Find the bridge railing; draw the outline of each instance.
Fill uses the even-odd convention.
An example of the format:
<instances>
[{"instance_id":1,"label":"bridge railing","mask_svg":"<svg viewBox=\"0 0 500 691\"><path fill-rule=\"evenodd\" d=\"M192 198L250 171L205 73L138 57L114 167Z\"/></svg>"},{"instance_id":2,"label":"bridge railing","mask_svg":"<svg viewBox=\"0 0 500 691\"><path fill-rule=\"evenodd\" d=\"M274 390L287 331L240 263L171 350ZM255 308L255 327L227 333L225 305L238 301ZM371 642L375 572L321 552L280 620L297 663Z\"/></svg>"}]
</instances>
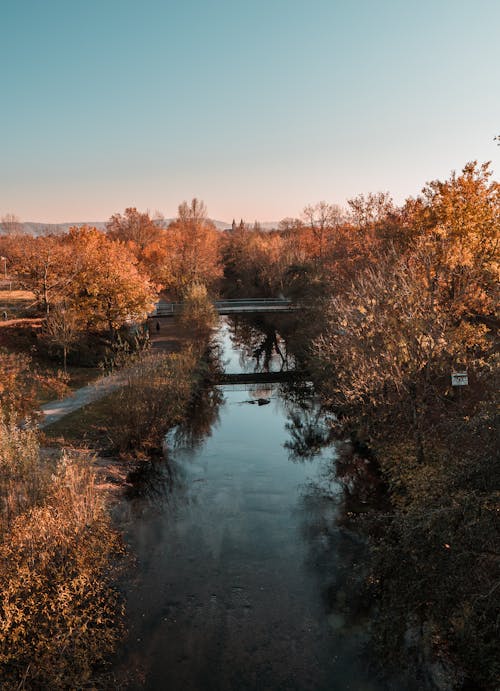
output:
<instances>
[{"instance_id":1,"label":"bridge railing","mask_svg":"<svg viewBox=\"0 0 500 691\"><path fill-rule=\"evenodd\" d=\"M290 299L258 298L256 299L238 299L220 300L214 301L214 305L217 307L258 306L285 306L293 304Z\"/></svg>"},{"instance_id":2,"label":"bridge railing","mask_svg":"<svg viewBox=\"0 0 500 691\"><path fill-rule=\"evenodd\" d=\"M155 308L151 316L168 316L180 313L183 307L183 303L173 303L159 302L161 303L156 303Z\"/></svg>"}]
</instances>

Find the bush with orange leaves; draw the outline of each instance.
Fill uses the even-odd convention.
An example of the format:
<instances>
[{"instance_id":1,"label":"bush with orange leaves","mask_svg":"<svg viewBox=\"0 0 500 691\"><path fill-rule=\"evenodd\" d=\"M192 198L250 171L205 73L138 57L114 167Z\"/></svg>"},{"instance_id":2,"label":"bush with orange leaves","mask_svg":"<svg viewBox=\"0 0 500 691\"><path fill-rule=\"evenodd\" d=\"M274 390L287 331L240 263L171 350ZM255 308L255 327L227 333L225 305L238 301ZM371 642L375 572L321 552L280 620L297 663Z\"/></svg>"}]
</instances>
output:
<instances>
[{"instance_id":1,"label":"bush with orange leaves","mask_svg":"<svg viewBox=\"0 0 500 691\"><path fill-rule=\"evenodd\" d=\"M101 496L96 490L92 460L83 454L64 455L56 464L41 459L34 431L16 429L0 420L0 457L2 482L0 486L0 681L1 689L40 688L61 689L82 687L98 681L103 664L113 651L120 632L121 605L116 591L112 585L113 570L110 565L121 550L117 535L112 528Z\"/></svg>"}]
</instances>

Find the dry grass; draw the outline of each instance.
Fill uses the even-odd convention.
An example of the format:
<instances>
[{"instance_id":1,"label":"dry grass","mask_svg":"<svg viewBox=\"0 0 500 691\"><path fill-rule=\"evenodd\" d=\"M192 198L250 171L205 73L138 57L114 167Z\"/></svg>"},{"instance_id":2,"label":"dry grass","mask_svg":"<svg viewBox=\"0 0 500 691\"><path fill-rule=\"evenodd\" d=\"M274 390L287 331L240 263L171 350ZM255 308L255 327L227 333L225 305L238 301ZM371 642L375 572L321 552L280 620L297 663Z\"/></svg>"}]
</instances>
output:
<instances>
[{"instance_id":1,"label":"dry grass","mask_svg":"<svg viewBox=\"0 0 500 691\"><path fill-rule=\"evenodd\" d=\"M61 389L60 393L53 387L41 384L37 388L37 405L40 406L58 398L63 398L80 388L84 387L97 380L102 376L102 372L99 368L67 367L67 375L64 375L60 369L56 367L52 368L45 367L43 371L46 377L52 380L59 375L63 379L66 384L66 390Z\"/></svg>"},{"instance_id":2,"label":"dry grass","mask_svg":"<svg viewBox=\"0 0 500 691\"><path fill-rule=\"evenodd\" d=\"M97 671L112 653L121 631L121 605L112 584L112 559L121 549L117 536L111 526L101 493L97 491L92 457L83 453L63 454L61 458L42 458L34 431L20 430L1 420L0 431L0 689L39 689L96 688Z\"/></svg>"},{"instance_id":3,"label":"dry grass","mask_svg":"<svg viewBox=\"0 0 500 691\"><path fill-rule=\"evenodd\" d=\"M39 502L49 481L50 471L46 466L40 463L38 442L34 430L20 430L15 423L14 418L8 421L0 414L0 537L8 532L16 518L25 510Z\"/></svg>"},{"instance_id":4,"label":"dry grass","mask_svg":"<svg viewBox=\"0 0 500 691\"><path fill-rule=\"evenodd\" d=\"M89 446L95 448L105 449L110 446L109 429L116 415L118 400L116 391L69 414L43 429L43 434L44 439L47 444L67 445L68 444Z\"/></svg>"},{"instance_id":5,"label":"dry grass","mask_svg":"<svg viewBox=\"0 0 500 691\"><path fill-rule=\"evenodd\" d=\"M35 296L31 291L23 290L0 290L0 313L7 312L9 318L14 318L22 315L20 314L34 305L35 301Z\"/></svg>"}]
</instances>

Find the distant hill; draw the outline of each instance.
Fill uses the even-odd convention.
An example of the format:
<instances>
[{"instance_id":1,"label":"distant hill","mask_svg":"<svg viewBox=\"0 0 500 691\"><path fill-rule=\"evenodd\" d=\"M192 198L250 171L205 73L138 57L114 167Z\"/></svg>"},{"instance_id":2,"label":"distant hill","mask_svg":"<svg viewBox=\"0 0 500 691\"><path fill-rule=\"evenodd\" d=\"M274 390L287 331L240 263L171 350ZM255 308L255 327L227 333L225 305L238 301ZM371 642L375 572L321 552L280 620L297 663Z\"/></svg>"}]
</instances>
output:
<instances>
[{"instance_id":1,"label":"distant hill","mask_svg":"<svg viewBox=\"0 0 500 691\"><path fill-rule=\"evenodd\" d=\"M105 230L106 222L77 222L57 223L23 222L21 223L24 233L33 235L46 234L63 234L68 232L69 228L74 226L79 227L86 225L97 228L100 230Z\"/></svg>"},{"instance_id":2,"label":"distant hill","mask_svg":"<svg viewBox=\"0 0 500 691\"><path fill-rule=\"evenodd\" d=\"M51 223L29 222L22 222L23 231L27 234L35 235L44 234L62 234L67 233L70 227L80 227L86 225L91 227L95 227L100 230L105 230L107 221L90 221L86 222L80 221L79 222ZM229 222L211 219L218 230L225 230L231 228L231 223ZM260 224L262 229L267 231L278 227L277 222L265 222ZM168 224L176 219L172 218L165 219L165 224Z\"/></svg>"}]
</instances>

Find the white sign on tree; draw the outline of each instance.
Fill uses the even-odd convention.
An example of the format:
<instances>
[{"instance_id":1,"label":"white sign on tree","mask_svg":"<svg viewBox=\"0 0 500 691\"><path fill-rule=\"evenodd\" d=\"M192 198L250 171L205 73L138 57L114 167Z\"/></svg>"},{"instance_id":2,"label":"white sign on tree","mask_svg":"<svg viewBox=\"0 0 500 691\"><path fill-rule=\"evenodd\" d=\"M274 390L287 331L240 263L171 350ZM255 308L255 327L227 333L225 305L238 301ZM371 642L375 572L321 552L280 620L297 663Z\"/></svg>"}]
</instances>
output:
<instances>
[{"instance_id":1,"label":"white sign on tree","mask_svg":"<svg viewBox=\"0 0 500 691\"><path fill-rule=\"evenodd\" d=\"M464 386L468 385L468 376L467 371L456 371L451 373L451 380L452 386Z\"/></svg>"}]
</instances>

